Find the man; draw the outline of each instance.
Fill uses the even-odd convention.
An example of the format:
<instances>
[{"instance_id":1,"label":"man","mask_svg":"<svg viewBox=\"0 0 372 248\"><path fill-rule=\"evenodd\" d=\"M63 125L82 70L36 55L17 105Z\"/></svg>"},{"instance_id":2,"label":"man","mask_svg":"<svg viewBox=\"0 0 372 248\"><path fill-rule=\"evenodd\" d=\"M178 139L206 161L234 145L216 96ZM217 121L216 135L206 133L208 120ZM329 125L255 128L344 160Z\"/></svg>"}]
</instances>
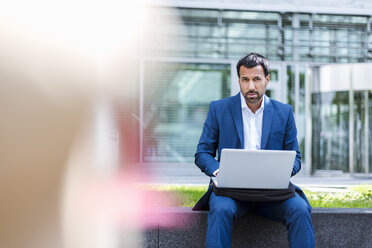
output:
<instances>
[{"instance_id":1,"label":"man","mask_svg":"<svg viewBox=\"0 0 372 248\"><path fill-rule=\"evenodd\" d=\"M240 91L237 95L217 101L211 102L195 156L195 164L208 176L217 176L218 172L221 150L227 148L282 150L296 150L296 157L292 172L293 177L301 168L301 155L299 151L296 126L294 120L292 107L269 98L265 94L270 78L268 60L260 54L250 53L238 61L237 70L239 79ZM223 196L216 195L210 186L207 192L199 201L193 210L209 209L207 225L206 247L230 247L232 228L234 219L242 216L252 210L269 219L282 222L287 228L290 247L315 247L313 226L311 220L311 207L302 191L296 186L297 193L288 199L279 201L259 202L242 201ZM218 159L214 159L218 150Z\"/></svg>"}]
</instances>

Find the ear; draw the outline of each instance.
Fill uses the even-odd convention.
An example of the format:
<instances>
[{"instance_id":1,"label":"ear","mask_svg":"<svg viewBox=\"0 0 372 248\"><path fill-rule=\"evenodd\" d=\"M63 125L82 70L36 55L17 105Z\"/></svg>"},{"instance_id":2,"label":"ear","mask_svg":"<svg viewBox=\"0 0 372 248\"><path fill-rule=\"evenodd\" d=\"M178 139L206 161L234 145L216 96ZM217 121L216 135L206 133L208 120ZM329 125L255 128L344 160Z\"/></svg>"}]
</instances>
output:
<instances>
[{"instance_id":1,"label":"ear","mask_svg":"<svg viewBox=\"0 0 372 248\"><path fill-rule=\"evenodd\" d=\"M266 86L268 86L270 79L270 75L269 73L266 77Z\"/></svg>"}]
</instances>

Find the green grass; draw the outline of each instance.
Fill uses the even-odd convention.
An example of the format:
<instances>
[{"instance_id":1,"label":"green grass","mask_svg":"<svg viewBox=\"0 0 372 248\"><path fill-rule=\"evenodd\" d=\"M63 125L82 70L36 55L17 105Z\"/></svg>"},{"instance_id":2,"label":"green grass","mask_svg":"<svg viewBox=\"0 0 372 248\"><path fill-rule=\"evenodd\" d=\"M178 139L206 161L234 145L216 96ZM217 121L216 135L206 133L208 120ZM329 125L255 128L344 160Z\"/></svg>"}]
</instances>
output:
<instances>
[{"instance_id":1,"label":"green grass","mask_svg":"<svg viewBox=\"0 0 372 248\"><path fill-rule=\"evenodd\" d=\"M361 185L357 186L349 187L347 192L338 193L316 192L312 192L304 189L304 191L309 200L310 204L314 207L329 208L372 208L372 185Z\"/></svg>"},{"instance_id":2,"label":"green grass","mask_svg":"<svg viewBox=\"0 0 372 248\"><path fill-rule=\"evenodd\" d=\"M165 186L151 186L150 189L153 190L163 193L166 193L167 195L168 200L172 206L185 207L193 207L196 203L203 195L207 190L208 186L178 186L169 185Z\"/></svg>"},{"instance_id":3,"label":"green grass","mask_svg":"<svg viewBox=\"0 0 372 248\"><path fill-rule=\"evenodd\" d=\"M340 193L318 192L314 192L304 189L304 191L309 200L312 207L329 208L372 208L372 184L368 185L360 185L351 187L345 192ZM150 186L150 190L158 192L166 195L171 206L186 207L192 207L202 196L207 191L207 186L180 186L169 185L165 186Z\"/></svg>"}]
</instances>

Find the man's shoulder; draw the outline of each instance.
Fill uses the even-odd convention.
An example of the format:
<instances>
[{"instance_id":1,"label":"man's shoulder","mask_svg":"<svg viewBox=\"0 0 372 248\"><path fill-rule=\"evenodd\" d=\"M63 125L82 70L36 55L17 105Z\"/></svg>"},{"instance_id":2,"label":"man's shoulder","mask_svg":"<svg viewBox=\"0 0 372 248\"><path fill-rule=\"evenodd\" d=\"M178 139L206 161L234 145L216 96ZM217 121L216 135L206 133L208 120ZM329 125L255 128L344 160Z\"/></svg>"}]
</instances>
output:
<instances>
[{"instance_id":1,"label":"man's shoulder","mask_svg":"<svg viewBox=\"0 0 372 248\"><path fill-rule=\"evenodd\" d=\"M273 106L275 108L279 110L286 110L288 111L293 109L293 107L289 104L284 103L277 100L272 99L267 97L267 102Z\"/></svg>"}]
</instances>

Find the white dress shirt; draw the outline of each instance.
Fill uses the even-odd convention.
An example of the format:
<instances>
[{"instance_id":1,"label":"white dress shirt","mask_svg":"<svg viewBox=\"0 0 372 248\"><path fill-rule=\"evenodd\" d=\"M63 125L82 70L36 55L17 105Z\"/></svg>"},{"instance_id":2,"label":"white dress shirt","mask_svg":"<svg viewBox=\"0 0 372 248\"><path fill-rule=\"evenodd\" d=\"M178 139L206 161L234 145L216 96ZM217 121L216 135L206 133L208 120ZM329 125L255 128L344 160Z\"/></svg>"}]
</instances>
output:
<instances>
[{"instance_id":1,"label":"white dress shirt","mask_svg":"<svg viewBox=\"0 0 372 248\"><path fill-rule=\"evenodd\" d=\"M243 121L244 141L244 149L257 150L258 150L262 147L260 147L261 143L262 127L263 116L265 95L263 96L261 105L259 109L254 113L250 110L242 94L243 93L240 93L241 99L242 117Z\"/></svg>"},{"instance_id":2,"label":"white dress shirt","mask_svg":"<svg viewBox=\"0 0 372 248\"><path fill-rule=\"evenodd\" d=\"M244 96L240 93L241 102L242 116L243 123L244 141L244 149L259 150L261 147L262 126L263 118L265 95L263 96L261 105L259 109L254 113L249 109L245 100ZM218 168L213 174L215 176L218 174L219 170Z\"/></svg>"}]
</instances>

